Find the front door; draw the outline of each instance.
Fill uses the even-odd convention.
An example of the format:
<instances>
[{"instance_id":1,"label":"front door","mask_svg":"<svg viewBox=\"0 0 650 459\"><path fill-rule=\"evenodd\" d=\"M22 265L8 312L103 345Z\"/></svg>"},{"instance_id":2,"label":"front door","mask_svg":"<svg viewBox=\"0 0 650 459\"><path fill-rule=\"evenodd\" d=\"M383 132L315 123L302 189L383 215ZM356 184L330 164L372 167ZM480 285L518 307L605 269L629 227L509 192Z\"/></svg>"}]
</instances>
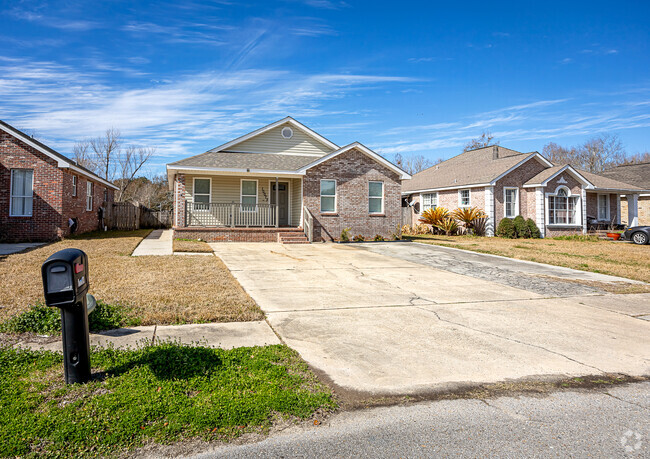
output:
<instances>
[{"instance_id":1,"label":"front door","mask_svg":"<svg viewBox=\"0 0 650 459\"><path fill-rule=\"evenodd\" d=\"M278 182L278 199L279 207L278 205L279 219L279 226L289 226L289 220L288 215L289 207L288 182ZM273 181L271 188L271 204L275 206L276 200L276 185Z\"/></svg>"}]
</instances>

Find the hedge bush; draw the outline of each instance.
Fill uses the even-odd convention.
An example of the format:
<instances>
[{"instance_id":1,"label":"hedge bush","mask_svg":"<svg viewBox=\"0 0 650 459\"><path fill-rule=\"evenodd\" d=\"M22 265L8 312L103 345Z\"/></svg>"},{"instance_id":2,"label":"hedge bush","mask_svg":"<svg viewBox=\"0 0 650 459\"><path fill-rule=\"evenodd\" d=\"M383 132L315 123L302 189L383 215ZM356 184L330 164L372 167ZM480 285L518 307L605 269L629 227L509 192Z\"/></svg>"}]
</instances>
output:
<instances>
[{"instance_id":1,"label":"hedge bush","mask_svg":"<svg viewBox=\"0 0 650 459\"><path fill-rule=\"evenodd\" d=\"M514 224L512 220L508 218L504 218L500 220L497 230L497 236L507 238L513 239L517 237L517 235Z\"/></svg>"},{"instance_id":2,"label":"hedge bush","mask_svg":"<svg viewBox=\"0 0 650 459\"><path fill-rule=\"evenodd\" d=\"M513 223L517 238L529 238L529 230L525 220L520 214L514 218Z\"/></svg>"},{"instance_id":3,"label":"hedge bush","mask_svg":"<svg viewBox=\"0 0 650 459\"><path fill-rule=\"evenodd\" d=\"M527 226L529 231L530 237L535 238L539 238L541 237L541 233L535 222L530 218L529 217L526 221Z\"/></svg>"}]
</instances>

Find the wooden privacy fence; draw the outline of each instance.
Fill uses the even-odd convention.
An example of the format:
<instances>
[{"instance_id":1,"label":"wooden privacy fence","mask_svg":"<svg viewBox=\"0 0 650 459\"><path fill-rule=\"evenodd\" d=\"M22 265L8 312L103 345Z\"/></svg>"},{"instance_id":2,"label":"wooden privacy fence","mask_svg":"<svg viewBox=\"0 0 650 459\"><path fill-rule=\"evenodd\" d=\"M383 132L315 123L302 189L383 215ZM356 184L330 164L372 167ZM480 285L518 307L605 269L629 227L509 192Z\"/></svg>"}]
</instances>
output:
<instances>
[{"instance_id":1,"label":"wooden privacy fence","mask_svg":"<svg viewBox=\"0 0 650 459\"><path fill-rule=\"evenodd\" d=\"M143 228L166 228L171 227L172 219L172 211L154 211L138 203L122 202L104 202L104 224L108 229L127 230L133 230Z\"/></svg>"}]
</instances>

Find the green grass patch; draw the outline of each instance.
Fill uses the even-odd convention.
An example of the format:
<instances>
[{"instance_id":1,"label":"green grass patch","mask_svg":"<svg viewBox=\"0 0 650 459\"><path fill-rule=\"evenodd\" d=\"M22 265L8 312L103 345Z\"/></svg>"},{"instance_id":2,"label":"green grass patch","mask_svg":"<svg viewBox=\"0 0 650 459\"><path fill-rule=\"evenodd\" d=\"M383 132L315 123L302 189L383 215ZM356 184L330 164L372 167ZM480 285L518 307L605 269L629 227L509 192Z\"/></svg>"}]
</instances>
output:
<instances>
[{"instance_id":1,"label":"green grass patch","mask_svg":"<svg viewBox=\"0 0 650 459\"><path fill-rule=\"evenodd\" d=\"M39 304L31 306L27 311L10 318L0 324L0 332L9 333L22 333L29 332L39 334L53 335L61 333L61 326L60 309L53 307L49 307ZM139 321L136 319L127 317L124 313L124 308L98 301L96 307L89 315L89 327L91 331L97 331L113 329L128 326L137 326Z\"/></svg>"},{"instance_id":2,"label":"green grass patch","mask_svg":"<svg viewBox=\"0 0 650 459\"><path fill-rule=\"evenodd\" d=\"M574 234L572 235L566 235L553 237L552 239L557 240L565 240L585 242L603 242L598 236L590 235L582 235Z\"/></svg>"},{"instance_id":3,"label":"green grass patch","mask_svg":"<svg viewBox=\"0 0 650 459\"><path fill-rule=\"evenodd\" d=\"M317 410L337 408L329 389L321 384L295 352L283 345L226 350L167 343L133 350L93 349L91 357L95 379L84 385L64 385L62 356L53 352L20 350L6 347L0 349L0 456L46 456L67 457L115 455L150 442L169 444L188 439L227 440L246 432L267 430L275 419L310 418Z\"/></svg>"}]
</instances>

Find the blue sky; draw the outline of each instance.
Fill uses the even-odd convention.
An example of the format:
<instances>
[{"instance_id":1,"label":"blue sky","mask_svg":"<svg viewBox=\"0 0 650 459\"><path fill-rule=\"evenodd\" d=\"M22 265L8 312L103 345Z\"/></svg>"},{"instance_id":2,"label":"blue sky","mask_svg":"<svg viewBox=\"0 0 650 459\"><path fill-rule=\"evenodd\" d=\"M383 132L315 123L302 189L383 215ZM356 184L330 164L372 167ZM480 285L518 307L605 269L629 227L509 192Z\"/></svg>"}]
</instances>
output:
<instances>
[{"instance_id":1,"label":"blue sky","mask_svg":"<svg viewBox=\"0 0 650 459\"><path fill-rule=\"evenodd\" d=\"M249 2L227 1L69 1L56 2L0 0L0 119L27 131L67 155L75 141L99 135L109 127L119 128L129 142L158 148L148 173L161 173L165 163L204 151L290 114L341 146L357 140L391 159L399 152L405 155L421 154L433 159L455 156L467 141L489 129L504 146L522 151L540 150L550 141L571 146L601 132L618 133L630 153L650 150L650 4L644 1L532 2L425 2L302 0Z\"/></svg>"}]
</instances>

